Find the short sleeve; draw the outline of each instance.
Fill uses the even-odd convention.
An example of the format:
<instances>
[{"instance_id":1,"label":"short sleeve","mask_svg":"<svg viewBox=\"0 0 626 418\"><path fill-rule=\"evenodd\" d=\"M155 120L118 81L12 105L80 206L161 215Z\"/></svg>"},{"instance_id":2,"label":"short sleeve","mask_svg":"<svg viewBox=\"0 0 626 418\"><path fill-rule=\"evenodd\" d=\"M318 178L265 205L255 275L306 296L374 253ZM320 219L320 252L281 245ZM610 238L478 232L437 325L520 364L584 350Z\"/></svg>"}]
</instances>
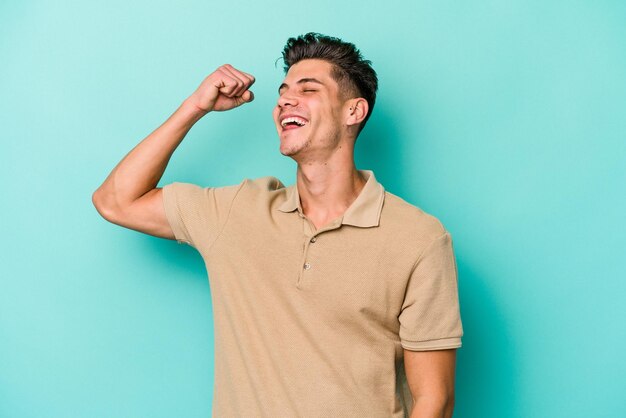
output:
<instances>
[{"instance_id":1,"label":"short sleeve","mask_svg":"<svg viewBox=\"0 0 626 418\"><path fill-rule=\"evenodd\" d=\"M217 238L222 228L228 219L229 213L234 200L238 192L246 180L238 185L219 187L202 187L188 183L171 183L163 187L163 202L166 216L178 243L187 243L197 249L209 248Z\"/></svg>"},{"instance_id":2,"label":"short sleeve","mask_svg":"<svg viewBox=\"0 0 626 418\"><path fill-rule=\"evenodd\" d=\"M450 234L446 232L428 244L417 261L409 279L401 312L399 316L400 326L399 336L403 348L416 351L447 349L460 347L463 333L460 312L458 293L457 267Z\"/></svg>"}]
</instances>

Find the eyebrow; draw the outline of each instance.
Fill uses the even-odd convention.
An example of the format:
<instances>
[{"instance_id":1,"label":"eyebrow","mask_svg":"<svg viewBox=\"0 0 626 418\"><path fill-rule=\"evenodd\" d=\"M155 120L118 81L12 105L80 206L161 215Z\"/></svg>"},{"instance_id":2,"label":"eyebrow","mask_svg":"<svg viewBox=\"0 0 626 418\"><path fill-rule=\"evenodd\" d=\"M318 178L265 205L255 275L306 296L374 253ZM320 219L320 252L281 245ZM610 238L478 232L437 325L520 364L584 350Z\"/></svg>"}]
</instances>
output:
<instances>
[{"instance_id":1,"label":"eyebrow","mask_svg":"<svg viewBox=\"0 0 626 418\"><path fill-rule=\"evenodd\" d=\"M315 78L302 78L295 83L297 84L312 83L316 83L321 85L325 85L322 82ZM279 86L278 91L279 93L284 88L288 87L287 83L283 83Z\"/></svg>"}]
</instances>

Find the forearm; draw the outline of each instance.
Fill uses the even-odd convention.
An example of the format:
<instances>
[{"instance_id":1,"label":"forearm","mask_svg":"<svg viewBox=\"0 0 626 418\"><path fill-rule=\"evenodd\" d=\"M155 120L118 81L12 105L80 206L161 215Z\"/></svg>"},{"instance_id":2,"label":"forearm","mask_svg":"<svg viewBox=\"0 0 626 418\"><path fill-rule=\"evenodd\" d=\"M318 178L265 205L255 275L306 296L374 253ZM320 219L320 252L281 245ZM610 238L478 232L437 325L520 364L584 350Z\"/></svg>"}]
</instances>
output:
<instances>
[{"instance_id":1,"label":"forearm","mask_svg":"<svg viewBox=\"0 0 626 418\"><path fill-rule=\"evenodd\" d=\"M121 160L94 194L94 201L107 208L116 209L130 204L135 200L156 187L163 174L172 155L175 150L195 123L207 113L186 99L173 114L160 126L138 144Z\"/></svg>"},{"instance_id":2,"label":"forearm","mask_svg":"<svg viewBox=\"0 0 626 418\"><path fill-rule=\"evenodd\" d=\"M431 399L425 398L418 398L414 405L409 418L451 418L453 414L454 400L450 398Z\"/></svg>"}]
</instances>

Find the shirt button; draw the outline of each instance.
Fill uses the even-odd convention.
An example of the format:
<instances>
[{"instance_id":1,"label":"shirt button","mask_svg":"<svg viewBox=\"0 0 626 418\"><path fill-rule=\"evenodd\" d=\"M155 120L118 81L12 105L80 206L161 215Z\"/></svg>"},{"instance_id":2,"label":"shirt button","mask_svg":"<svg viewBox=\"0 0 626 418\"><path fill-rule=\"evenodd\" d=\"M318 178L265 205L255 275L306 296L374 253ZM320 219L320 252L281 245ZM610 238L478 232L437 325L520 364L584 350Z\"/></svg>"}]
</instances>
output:
<instances>
[{"instance_id":1,"label":"shirt button","mask_svg":"<svg viewBox=\"0 0 626 418\"><path fill-rule=\"evenodd\" d=\"M312 237L310 240L311 244L312 243L316 242L316 237Z\"/></svg>"},{"instance_id":2,"label":"shirt button","mask_svg":"<svg viewBox=\"0 0 626 418\"><path fill-rule=\"evenodd\" d=\"M308 262L304 264L304 269L307 270L311 268L310 262L309 264Z\"/></svg>"}]
</instances>

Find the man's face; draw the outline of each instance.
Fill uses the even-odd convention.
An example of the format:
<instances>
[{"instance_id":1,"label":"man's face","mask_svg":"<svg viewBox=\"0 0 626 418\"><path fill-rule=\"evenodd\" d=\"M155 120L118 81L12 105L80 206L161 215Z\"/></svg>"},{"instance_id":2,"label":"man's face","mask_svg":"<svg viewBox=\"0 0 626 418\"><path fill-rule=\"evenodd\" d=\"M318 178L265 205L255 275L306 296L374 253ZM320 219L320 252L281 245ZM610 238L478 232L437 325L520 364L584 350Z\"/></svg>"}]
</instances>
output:
<instances>
[{"instance_id":1,"label":"man's face","mask_svg":"<svg viewBox=\"0 0 626 418\"><path fill-rule=\"evenodd\" d=\"M341 139L342 131L342 120L343 108L347 103L341 96L337 82L331 76L332 64L324 60L312 59L307 59L294 64L289 70L279 89L279 98L273 113L274 119L280 140L280 152L286 156L290 156L299 161L309 160L324 160L332 153Z\"/></svg>"}]
</instances>

